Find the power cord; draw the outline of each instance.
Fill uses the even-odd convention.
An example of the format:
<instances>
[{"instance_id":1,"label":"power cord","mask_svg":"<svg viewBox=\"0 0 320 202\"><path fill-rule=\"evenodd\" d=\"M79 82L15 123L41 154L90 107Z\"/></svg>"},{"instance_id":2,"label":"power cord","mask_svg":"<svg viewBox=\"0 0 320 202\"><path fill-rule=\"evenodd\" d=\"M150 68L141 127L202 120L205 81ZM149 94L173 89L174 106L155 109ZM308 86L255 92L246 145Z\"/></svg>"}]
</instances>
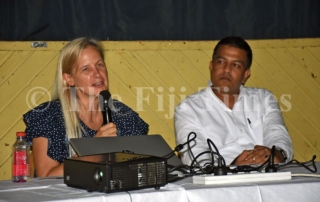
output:
<instances>
[{"instance_id":1,"label":"power cord","mask_svg":"<svg viewBox=\"0 0 320 202\"><path fill-rule=\"evenodd\" d=\"M292 177L319 177L320 179L320 175L318 174L309 174L298 173L294 174L291 174Z\"/></svg>"},{"instance_id":2,"label":"power cord","mask_svg":"<svg viewBox=\"0 0 320 202\"><path fill-rule=\"evenodd\" d=\"M183 148L186 144L190 145L188 144L192 141L194 141L197 136L194 132L190 132L192 133L189 133L188 137L187 142L183 143L185 144L180 144L176 146L174 150L168 154L162 157L168 159L172 157L174 154L175 156L175 152L179 152L182 148L183 150ZM193 138L189 140L189 138L191 134L194 134L194 137Z\"/></svg>"},{"instance_id":3,"label":"power cord","mask_svg":"<svg viewBox=\"0 0 320 202\"><path fill-rule=\"evenodd\" d=\"M312 159L308 161L304 162L299 162L298 160L294 159L293 160L288 162L284 164L278 165L278 170L279 170L291 167L302 167L313 173L316 173L317 172L317 168L315 164L316 155L313 155ZM313 169L309 168L312 167Z\"/></svg>"},{"instance_id":4,"label":"power cord","mask_svg":"<svg viewBox=\"0 0 320 202\"><path fill-rule=\"evenodd\" d=\"M259 172L263 172L264 169L266 173L267 172L276 172L285 168L294 167L303 167L313 173L317 173L317 168L315 164L316 155L313 156L312 159L306 162L300 162L294 159L284 164L274 164L274 159L276 147L274 145L271 150L271 154L267 160L262 164L258 166L247 165L243 165L237 166L233 168L226 166L225 160L214 143L209 139L207 139L207 143L210 151L204 151L195 156L190 146L191 142L195 140L197 136L195 132L190 132L188 135L187 140L184 144L180 144L170 153L164 156L164 158L171 158L175 153L180 151L186 144L188 148L188 151L192 157L192 161L190 166L182 164L171 168L168 172L178 171L182 173L185 177L189 176L205 174L225 175L229 172L233 173L244 172L249 173L254 171ZM211 163L205 163L202 167L197 159L206 154L211 154ZM296 174L292 174L292 176L311 176L320 177L320 175ZM217 156L217 166L214 166L215 160L215 156ZM194 136L190 139L191 134ZM215 150L214 152L212 146Z\"/></svg>"}]
</instances>

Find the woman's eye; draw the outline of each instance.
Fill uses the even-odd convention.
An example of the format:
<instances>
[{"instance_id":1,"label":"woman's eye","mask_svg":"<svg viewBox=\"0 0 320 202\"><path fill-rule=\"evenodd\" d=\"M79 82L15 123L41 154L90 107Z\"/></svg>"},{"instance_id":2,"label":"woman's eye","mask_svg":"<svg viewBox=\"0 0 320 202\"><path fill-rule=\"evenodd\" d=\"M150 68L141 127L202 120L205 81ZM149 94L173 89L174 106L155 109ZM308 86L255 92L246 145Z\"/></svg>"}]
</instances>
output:
<instances>
[{"instance_id":1,"label":"woman's eye","mask_svg":"<svg viewBox=\"0 0 320 202\"><path fill-rule=\"evenodd\" d=\"M89 68L87 67L85 67L81 70L84 72L89 71Z\"/></svg>"}]
</instances>

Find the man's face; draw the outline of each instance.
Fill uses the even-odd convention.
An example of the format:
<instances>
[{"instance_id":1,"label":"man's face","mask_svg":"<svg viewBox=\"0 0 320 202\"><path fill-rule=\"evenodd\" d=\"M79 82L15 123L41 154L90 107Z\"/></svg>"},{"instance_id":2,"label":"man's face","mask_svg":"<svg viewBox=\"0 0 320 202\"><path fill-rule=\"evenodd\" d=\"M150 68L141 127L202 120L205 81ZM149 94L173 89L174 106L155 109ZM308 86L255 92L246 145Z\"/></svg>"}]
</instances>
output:
<instances>
[{"instance_id":1,"label":"man's face","mask_svg":"<svg viewBox=\"0 0 320 202\"><path fill-rule=\"evenodd\" d=\"M246 52L238 48L233 47L225 45L221 45L218 49L216 54L212 61L210 62L209 67L211 75L212 86L215 92L229 94L234 95L239 94L239 89L242 83L244 83L250 74L250 69L246 70L247 59Z\"/></svg>"}]
</instances>

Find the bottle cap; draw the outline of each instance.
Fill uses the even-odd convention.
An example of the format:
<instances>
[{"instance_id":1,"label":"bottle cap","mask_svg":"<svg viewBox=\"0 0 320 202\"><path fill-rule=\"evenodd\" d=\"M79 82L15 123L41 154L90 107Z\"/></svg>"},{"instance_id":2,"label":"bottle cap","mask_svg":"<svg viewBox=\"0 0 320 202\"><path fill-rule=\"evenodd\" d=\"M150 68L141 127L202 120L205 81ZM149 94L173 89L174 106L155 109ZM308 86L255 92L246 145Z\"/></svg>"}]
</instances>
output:
<instances>
[{"instance_id":1,"label":"bottle cap","mask_svg":"<svg viewBox=\"0 0 320 202\"><path fill-rule=\"evenodd\" d=\"M22 137L26 136L26 133L24 132L17 132L16 135L18 137Z\"/></svg>"}]
</instances>

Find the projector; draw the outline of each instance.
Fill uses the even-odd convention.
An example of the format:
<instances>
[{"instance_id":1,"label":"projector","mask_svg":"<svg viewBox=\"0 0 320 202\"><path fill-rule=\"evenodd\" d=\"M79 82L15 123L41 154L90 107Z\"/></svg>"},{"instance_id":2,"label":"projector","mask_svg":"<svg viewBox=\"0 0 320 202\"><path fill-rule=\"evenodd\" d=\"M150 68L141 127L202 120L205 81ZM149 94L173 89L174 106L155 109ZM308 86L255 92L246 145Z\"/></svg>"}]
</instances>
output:
<instances>
[{"instance_id":1,"label":"projector","mask_svg":"<svg viewBox=\"0 0 320 202\"><path fill-rule=\"evenodd\" d=\"M168 183L167 174L167 160L164 158L144 155L125 153L109 153L85 156L74 158L67 158L64 162L64 182L67 186L77 188L85 189L90 192L95 191L103 192L107 193L123 191L135 190L147 188L153 188L158 189Z\"/></svg>"}]
</instances>

